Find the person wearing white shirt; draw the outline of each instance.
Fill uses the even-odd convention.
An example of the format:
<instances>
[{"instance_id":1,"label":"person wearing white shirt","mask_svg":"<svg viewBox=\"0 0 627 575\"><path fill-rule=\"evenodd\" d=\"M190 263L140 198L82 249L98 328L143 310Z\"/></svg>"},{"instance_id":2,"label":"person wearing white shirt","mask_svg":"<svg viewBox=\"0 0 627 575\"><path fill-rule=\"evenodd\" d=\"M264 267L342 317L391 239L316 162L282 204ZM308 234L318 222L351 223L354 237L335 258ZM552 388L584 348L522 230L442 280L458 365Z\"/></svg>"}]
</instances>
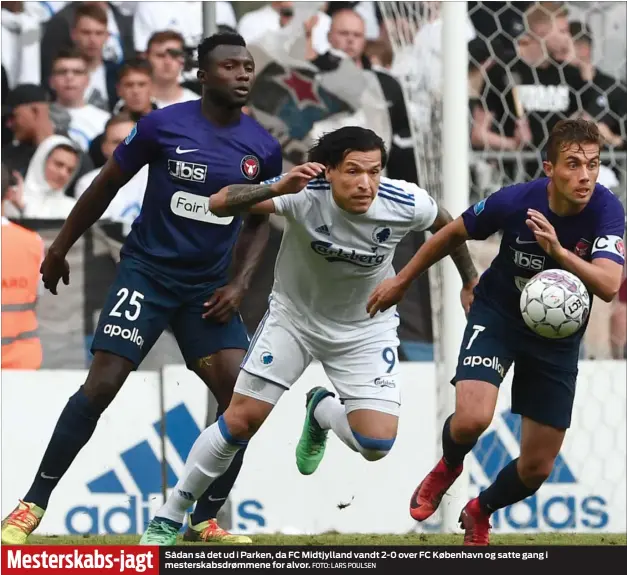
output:
<instances>
[{"instance_id":1,"label":"person wearing white shirt","mask_svg":"<svg viewBox=\"0 0 627 575\"><path fill-rule=\"evenodd\" d=\"M147 182L148 172L148 166L146 165L122 187L100 219L102 219L131 224L140 213ZM101 151L105 159L110 158L118 145L123 142L132 130L134 123L128 113L122 113L111 118L107 123L101 146ZM81 177L75 185L75 194L77 199L84 193L102 168L97 168Z\"/></svg>"},{"instance_id":2,"label":"person wearing white shirt","mask_svg":"<svg viewBox=\"0 0 627 575\"><path fill-rule=\"evenodd\" d=\"M89 79L86 61L79 52L73 49L62 49L55 58L53 62L50 84L56 95L56 109L69 114L69 120L68 135L86 152L92 140L103 131L110 114L96 107L85 102L85 92L89 83Z\"/></svg>"},{"instance_id":3,"label":"person wearing white shirt","mask_svg":"<svg viewBox=\"0 0 627 575\"><path fill-rule=\"evenodd\" d=\"M165 30L152 35L148 43L146 55L153 72L153 97L156 104L159 108L201 98L198 94L181 86L179 82L184 65L184 37L174 30Z\"/></svg>"},{"instance_id":4,"label":"person wearing white shirt","mask_svg":"<svg viewBox=\"0 0 627 575\"><path fill-rule=\"evenodd\" d=\"M147 51L148 41L154 33L164 30L174 30L183 35L185 46L195 48L200 42L203 36L203 25L202 2L198 1L186 2L148 2L138 3L133 22L133 34L136 52L143 52ZM216 24L228 26L235 29L237 25L235 14L230 2L219 1L214 2L216 10Z\"/></svg>"},{"instance_id":5,"label":"person wearing white shirt","mask_svg":"<svg viewBox=\"0 0 627 575\"><path fill-rule=\"evenodd\" d=\"M261 39L266 35L278 31L289 23L293 16L293 2L287 1L285 2L271 2L261 8L249 12L243 15L238 25L238 31L248 44L252 44Z\"/></svg>"},{"instance_id":6,"label":"person wearing white shirt","mask_svg":"<svg viewBox=\"0 0 627 575\"><path fill-rule=\"evenodd\" d=\"M106 10L95 4L83 3L76 8L74 22L71 32L72 41L85 60L89 74L89 83L85 93L85 101L107 111L114 102L110 100L115 98L114 83L114 77L117 64L110 62L105 63L103 56L103 50L109 36L107 27L108 19Z\"/></svg>"}]
</instances>

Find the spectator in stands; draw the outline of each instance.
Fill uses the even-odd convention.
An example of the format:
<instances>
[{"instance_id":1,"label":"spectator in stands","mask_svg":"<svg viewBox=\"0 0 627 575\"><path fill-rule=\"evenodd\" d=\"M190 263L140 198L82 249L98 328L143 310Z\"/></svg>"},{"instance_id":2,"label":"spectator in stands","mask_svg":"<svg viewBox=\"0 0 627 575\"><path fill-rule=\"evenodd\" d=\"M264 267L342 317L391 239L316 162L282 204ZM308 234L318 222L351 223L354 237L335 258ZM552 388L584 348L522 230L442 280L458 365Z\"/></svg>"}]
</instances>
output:
<instances>
[{"instance_id":1,"label":"spectator in stands","mask_svg":"<svg viewBox=\"0 0 627 575\"><path fill-rule=\"evenodd\" d=\"M142 204L148 176L148 166L144 166L130 181L121 188L103 215L101 219L132 223L139 213ZM111 157L115 149L130 133L135 123L129 114L124 112L111 118L107 123L101 143L101 153L105 160ZM80 197L102 168L97 168L83 176L76 184L76 198Z\"/></svg>"},{"instance_id":2,"label":"spectator in stands","mask_svg":"<svg viewBox=\"0 0 627 575\"><path fill-rule=\"evenodd\" d=\"M11 182L8 169L2 163L1 170L1 178L2 226L1 230L2 270L2 332L1 369L39 369L42 362L42 348L37 333L36 303L40 289L40 267L44 253L44 243L38 234L11 222L5 216L5 206L14 200L15 195L20 194L19 183Z\"/></svg>"},{"instance_id":3,"label":"spectator in stands","mask_svg":"<svg viewBox=\"0 0 627 575\"><path fill-rule=\"evenodd\" d=\"M531 136L527 122L523 119L517 119L515 133L510 137L500 134L493 113L485 106L486 74L493 66L495 62L491 55L489 47L483 39L475 38L468 43L469 60L468 69L469 97L469 105L472 119L470 133L471 143L474 149L486 149L516 150L529 142ZM498 44L493 46L493 50L498 53Z\"/></svg>"},{"instance_id":4,"label":"spectator in stands","mask_svg":"<svg viewBox=\"0 0 627 575\"><path fill-rule=\"evenodd\" d=\"M45 24L41 47L42 85L48 85L53 59L61 49L72 47L71 29L75 20L75 13L78 7L84 4L98 5L107 11L107 24L109 35L104 47L103 57L105 61L111 61L120 63L125 59L134 57L135 53L133 42L133 18L125 13L112 2L71 2L58 12Z\"/></svg>"},{"instance_id":5,"label":"spectator in stands","mask_svg":"<svg viewBox=\"0 0 627 575\"><path fill-rule=\"evenodd\" d=\"M243 15L238 24L238 32L247 42L252 44L261 39L266 35L276 32L288 25L291 21L293 17L293 2L270 2L258 9L250 11Z\"/></svg>"},{"instance_id":6,"label":"spectator in stands","mask_svg":"<svg viewBox=\"0 0 627 575\"><path fill-rule=\"evenodd\" d=\"M1 56L2 64L5 70L9 87L14 87L20 84L39 84L41 79L40 70L40 23L38 18L26 10L26 5L35 3L15 2L2 2L1 6L2 44Z\"/></svg>"},{"instance_id":7,"label":"spectator in stands","mask_svg":"<svg viewBox=\"0 0 627 575\"><path fill-rule=\"evenodd\" d=\"M328 71L336 69L343 58L350 58L356 66L365 70L371 70L376 76L385 99L388 103L388 111L393 136L386 172L389 177L415 182L418 180L408 115L401 86L395 78L381 69L372 69L371 63L364 52L366 44L364 19L356 12L348 8L334 13L328 38L331 48L328 52L315 58L312 62L319 70Z\"/></svg>"},{"instance_id":8,"label":"spectator in stands","mask_svg":"<svg viewBox=\"0 0 627 575\"><path fill-rule=\"evenodd\" d=\"M560 120L582 112L577 94L586 86L578 69L568 64L558 65L550 55L549 48L557 53L563 53L562 16L566 11L550 12L545 6L533 5L525 15L525 29L517 39L518 58L507 66L495 65L488 73L488 92L486 98L487 107L493 115L503 136L514 138L517 124L526 117L531 131L531 145L538 150L543 149L553 126ZM538 177L541 171L540 160L526 163L525 170L529 178Z\"/></svg>"},{"instance_id":9,"label":"spectator in stands","mask_svg":"<svg viewBox=\"0 0 627 575\"><path fill-rule=\"evenodd\" d=\"M371 63L373 69L379 69L389 72L391 69L394 58L394 53L391 44L386 40L376 40L374 41L367 41L365 49L365 54Z\"/></svg>"},{"instance_id":10,"label":"spectator in stands","mask_svg":"<svg viewBox=\"0 0 627 575\"><path fill-rule=\"evenodd\" d=\"M37 149L31 161L24 181L23 194L19 208L21 212L20 217L30 219L66 219L75 204L75 199L64 194L77 174L80 160L80 151L76 143L64 136L54 135L44 141Z\"/></svg>"},{"instance_id":11,"label":"spectator in stands","mask_svg":"<svg viewBox=\"0 0 627 575\"><path fill-rule=\"evenodd\" d=\"M37 149L57 132L56 128L51 118L48 92L43 87L34 85L23 85L17 87L9 93L5 103L8 123L14 134L14 141L2 148L2 158L10 170L18 171L22 176L26 175L30 163ZM78 176L94 168L89 157L81 153L80 158L80 166ZM69 195L73 193L73 180L67 191Z\"/></svg>"},{"instance_id":12,"label":"spectator in stands","mask_svg":"<svg viewBox=\"0 0 627 575\"><path fill-rule=\"evenodd\" d=\"M89 83L89 78L86 61L76 49L63 49L53 60L52 72L50 80L50 85L56 95L54 109L63 119L58 121L68 123L68 135L78 143L82 150L88 150L92 140L103 131L110 114L90 104L85 102L85 92Z\"/></svg>"},{"instance_id":13,"label":"spectator in stands","mask_svg":"<svg viewBox=\"0 0 627 575\"><path fill-rule=\"evenodd\" d=\"M627 356L627 278L625 278L622 284L617 297L613 303L613 307L610 322L610 339L612 350L612 357L615 359L625 359Z\"/></svg>"},{"instance_id":14,"label":"spectator in stands","mask_svg":"<svg viewBox=\"0 0 627 575\"><path fill-rule=\"evenodd\" d=\"M149 40L155 33L166 30L174 30L183 36L185 47L195 49L203 37L203 25L202 2L198 1L184 2L158 2L148 1L138 3L133 22L133 35L136 52L142 53L147 50ZM221 1L214 2L216 10L216 24L221 25L226 25L234 29L238 26L231 2Z\"/></svg>"},{"instance_id":15,"label":"spectator in stands","mask_svg":"<svg viewBox=\"0 0 627 575\"><path fill-rule=\"evenodd\" d=\"M621 82L597 69L592 61L592 50L593 42L591 32L580 22L574 21L569 23L569 29L573 44L573 50L571 54L572 64L578 67L583 78L587 85L582 95L582 100L587 104L586 111L599 123L599 128L608 144L615 146L624 146L627 141L627 135L625 123L627 118L627 90Z\"/></svg>"},{"instance_id":16,"label":"spectator in stands","mask_svg":"<svg viewBox=\"0 0 627 575\"><path fill-rule=\"evenodd\" d=\"M175 31L168 30L156 33L149 39L147 47L147 58L152 67L153 75L153 95L156 105L161 108L174 104L199 99L198 94L180 85L181 74L183 70L185 56L183 36Z\"/></svg>"},{"instance_id":17,"label":"spectator in stands","mask_svg":"<svg viewBox=\"0 0 627 575\"><path fill-rule=\"evenodd\" d=\"M89 75L89 82L85 95L85 101L105 111L111 111L117 99L116 89L117 71L119 66L117 62L103 60L103 53L104 46L109 36L107 24L107 12L101 5L97 4L84 3L76 8L71 37L78 51L83 57L86 62Z\"/></svg>"},{"instance_id":18,"label":"spectator in stands","mask_svg":"<svg viewBox=\"0 0 627 575\"><path fill-rule=\"evenodd\" d=\"M137 58L124 63L119 72L117 87L117 92L119 99L114 111L114 115L128 114L132 122L136 122L145 115L158 108L152 97L153 86L152 79L152 68L149 62L143 59ZM103 167L108 157L103 154L102 149L104 133L96 137L90 145L89 154L96 168Z\"/></svg>"}]
</instances>

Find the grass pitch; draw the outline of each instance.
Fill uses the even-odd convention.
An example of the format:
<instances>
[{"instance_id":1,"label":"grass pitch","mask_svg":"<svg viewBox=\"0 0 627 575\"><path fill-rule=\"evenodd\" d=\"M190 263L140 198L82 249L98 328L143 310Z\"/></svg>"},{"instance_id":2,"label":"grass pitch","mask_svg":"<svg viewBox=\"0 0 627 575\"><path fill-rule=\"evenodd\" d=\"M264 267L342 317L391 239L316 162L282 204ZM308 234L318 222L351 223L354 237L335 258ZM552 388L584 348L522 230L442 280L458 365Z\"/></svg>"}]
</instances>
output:
<instances>
[{"instance_id":1,"label":"grass pitch","mask_svg":"<svg viewBox=\"0 0 627 575\"><path fill-rule=\"evenodd\" d=\"M409 545L434 546L461 546L464 536L456 534L419 534L397 535L373 535L328 533L314 536L270 535L253 536L253 545L290 546L337 546L341 545L386 546ZM541 534L523 534L491 535L491 545L511 546L526 545L536 546L557 545L580 545L584 546L611 545L627 545L627 534L591 534L569 533L543 533ZM106 536L32 536L29 540L29 544L42 545L134 545L139 542L139 536L110 535ZM185 543L180 537L178 544L185 545L208 545L196 543Z\"/></svg>"}]
</instances>

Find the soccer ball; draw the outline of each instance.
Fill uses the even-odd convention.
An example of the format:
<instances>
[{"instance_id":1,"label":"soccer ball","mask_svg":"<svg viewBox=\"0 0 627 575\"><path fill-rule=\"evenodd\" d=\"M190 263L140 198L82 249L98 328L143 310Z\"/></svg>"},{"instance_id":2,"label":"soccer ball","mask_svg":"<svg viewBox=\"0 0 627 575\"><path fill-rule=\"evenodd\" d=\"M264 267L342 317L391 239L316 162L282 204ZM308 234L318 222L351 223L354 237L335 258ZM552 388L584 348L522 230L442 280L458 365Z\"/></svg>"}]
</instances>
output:
<instances>
[{"instance_id":1,"label":"soccer ball","mask_svg":"<svg viewBox=\"0 0 627 575\"><path fill-rule=\"evenodd\" d=\"M527 326L540 336L553 339L559 339L567 337L577 332L585 322L588 316L590 307L590 298L586 288L579 278L567 271L559 269L550 269L537 274L525 285L520 298L520 311Z\"/></svg>"}]
</instances>

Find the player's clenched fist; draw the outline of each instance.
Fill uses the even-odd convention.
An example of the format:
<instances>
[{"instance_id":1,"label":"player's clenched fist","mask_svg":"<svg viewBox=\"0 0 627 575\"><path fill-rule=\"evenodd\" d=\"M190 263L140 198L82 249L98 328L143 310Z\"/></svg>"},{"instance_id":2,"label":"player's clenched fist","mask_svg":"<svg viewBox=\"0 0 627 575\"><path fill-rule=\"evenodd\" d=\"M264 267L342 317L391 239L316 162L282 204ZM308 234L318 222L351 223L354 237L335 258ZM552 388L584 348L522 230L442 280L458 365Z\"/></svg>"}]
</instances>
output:
<instances>
[{"instance_id":1,"label":"player's clenched fist","mask_svg":"<svg viewBox=\"0 0 627 575\"><path fill-rule=\"evenodd\" d=\"M57 284L62 277L64 285L69 285L69 280L70 270L69 265L64 255L60 254L55 249L50 249L47 253L41 266L40 271L45 288L49 290L52 294L57 295Z\"/></svg>"},{"instance_id":2,"label":"player's clenched fist","mask_svg":"<svg viewBox=\"0 0 627 575\"><path fill-rule=\"evenodd\" d=\"M366 308L371 318L375 316L378 311L382 312L397 304L404 296L406 288L397 278L389 278L380 283L375 289L368 300Z\"/></svg>"},{"instance_id":3,"label":"player's clenched fist","mask_svg":"<svg viewBox=\"0 0 627 575\"><path fill-rule=\"evenodd\" d=\"M325 165L315 162L310 162L294 167L273 186L280 195L297 193L304 189L310 181L324 173L325 169Z\"/></svg>"}]
</instances>

